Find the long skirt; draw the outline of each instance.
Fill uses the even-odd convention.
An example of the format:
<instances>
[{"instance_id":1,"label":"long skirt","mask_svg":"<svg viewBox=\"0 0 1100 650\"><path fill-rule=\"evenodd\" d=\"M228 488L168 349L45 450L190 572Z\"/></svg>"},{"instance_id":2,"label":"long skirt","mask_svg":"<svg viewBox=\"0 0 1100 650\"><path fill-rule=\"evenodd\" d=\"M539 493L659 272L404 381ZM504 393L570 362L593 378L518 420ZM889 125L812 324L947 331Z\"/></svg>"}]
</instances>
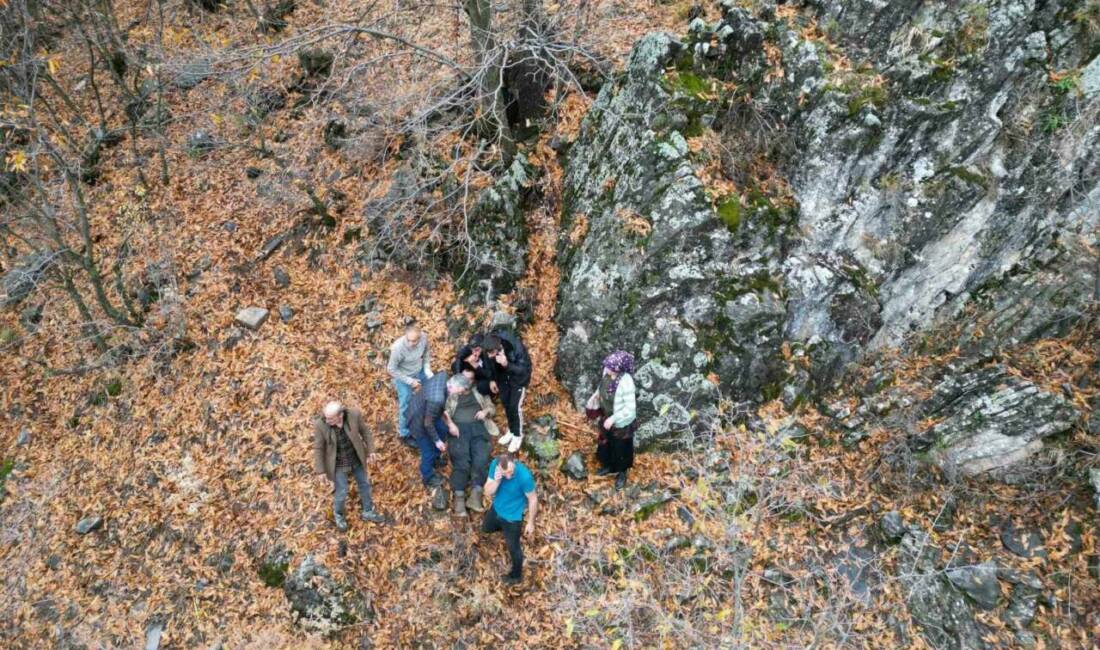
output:
<instances>
[{"instance_id":1,"label":"long skirt","mask_svg":"<svg viewBox=\"0 0 1100 650\"><path fill-rule=\"evenodd\" d=\"M593 421L598 433L597 442L597 458L601 465L614 473L624 472L634 466L634 433L637 427L637 420L626 427L617 427L607 430L603 428L603 422L609 416L601 409L587 409L586 414Z\"/></svg>"}]
</instances>

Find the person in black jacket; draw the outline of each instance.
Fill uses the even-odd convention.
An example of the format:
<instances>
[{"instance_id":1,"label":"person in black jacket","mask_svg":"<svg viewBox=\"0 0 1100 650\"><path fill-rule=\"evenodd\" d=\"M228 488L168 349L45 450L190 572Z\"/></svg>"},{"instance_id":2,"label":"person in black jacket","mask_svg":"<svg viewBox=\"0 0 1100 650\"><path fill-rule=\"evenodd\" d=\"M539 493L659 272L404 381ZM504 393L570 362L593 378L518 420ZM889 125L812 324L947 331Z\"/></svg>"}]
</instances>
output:
<instances>
[{"instance_id":1,"label":"person in black jacket","mask_svg":"<svg viewBox=\"0 0 1100 650\"><path fill-rule=\"evenodd\" d=\"M514 453L521 447L523 432L522 403L531 377L532 365L527 350L517 335L505 330L499 330L485 337L482 344L492 361L494 368L495 385L507 417L508 431L498 439L498 444L507 445L508 451Z\"/></svg>"},{"instance_id":2,"label":"person in black jacket","mask_svg":"<svg viewBox=\"0 0 1100 650\"><path fill-rule=\"evenodd\" d=\"M493 361L483 347L484 336L476 333L467 344L458 349L455 359L452 364L452 374L464 373L474 382L477 391L484 395L496 398L497 391L495 385L495 368Z\"/></svg>"}]
</instances>

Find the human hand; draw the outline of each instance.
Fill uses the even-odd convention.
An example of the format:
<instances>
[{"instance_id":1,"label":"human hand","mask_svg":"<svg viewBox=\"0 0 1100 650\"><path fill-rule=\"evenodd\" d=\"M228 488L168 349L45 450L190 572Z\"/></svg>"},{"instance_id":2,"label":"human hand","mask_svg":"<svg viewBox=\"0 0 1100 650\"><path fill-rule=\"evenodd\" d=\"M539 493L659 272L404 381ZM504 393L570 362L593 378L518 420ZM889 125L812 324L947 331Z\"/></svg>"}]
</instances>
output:
<instances>
[{"instance_id":1,"label":"human hand","mask_svg":"<svg viewBox=\"0 0 1100 650\"><path fill-rule=\"evenodd\" d=\"M436 441L435 446L440 452L445 452L446 450L446 444L442 441Z\"/></svg>"},{"instance_id":2,"label":"human hand","mask_svg":"<svg viewBox=\"0 0 1100 650\"><path fill-rule=\"evenodd\" d=\"M411 388L412 387L414 391L419 391L420 387L421 389L421 385L418 380L414 380L411 384Z\"/></svg>"},{"instance_id":3,"label":"human hand","mask_svg":"<svg viewBox=\"0 0 1100 650\"><path fill-rule=\"evenodd\" d=\"M489 411L485 410L480 410L482 411L478 411L475 415L476 420L484 420L487 416Z\"/></svg>"},{"instance_id":4,"label":"human hand","mask_svg":"<svg viewBox=\"0 0 1100 650\"><path fill-rule=\"evenodd\" d=\"M490 389L493 394L495 394L499 393L499 389L497 384L495 381L491 381L490 384Z\"/></svg>"},{"instance_id":5,"label":"human hand","mask_svg":"<svg viewBox=\"0 0 1100 650\"><path fill-rule=\"evenodd\" d=\"M524 533L525 537L531 537L534 533L534 520L529 520L525 526Z\"/></svg>"},{"instance_id":6,"label":"human hand","mask_svg":"<svg viewBox=\"0 0 1100 650\"><path fill-rule=\"evenodd\" d=\"M503 350L498 350L495 356L495 361L502 367L508 367L508 361L505 354Z\"/></svg>"},{"instance_id":7,"label":"human hand","mask_svg":"<svg viewBox=\"0 0 1100 650\"><path fill-rule=\"evenodd\" d=\"M614 417L609 417L605 419L603 425L604 429L609 431L613 428L614 422Z\"/></svg>"}]
</instances>

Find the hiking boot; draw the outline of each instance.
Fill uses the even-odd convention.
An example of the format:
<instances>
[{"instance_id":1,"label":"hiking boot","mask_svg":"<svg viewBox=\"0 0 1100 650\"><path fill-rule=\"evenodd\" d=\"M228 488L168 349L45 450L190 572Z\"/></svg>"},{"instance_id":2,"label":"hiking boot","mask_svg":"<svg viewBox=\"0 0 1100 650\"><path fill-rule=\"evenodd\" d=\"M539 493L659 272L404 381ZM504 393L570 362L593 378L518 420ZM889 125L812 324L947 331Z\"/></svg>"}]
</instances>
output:
<instances>
[{"instance_id":1,"label":"hiking boot","mask_svg":"<svg viewBox=\"0 0 1100 650\"><path fill-rule=\"evenodd\" d=\"M377 512L373 510L370 511L362 512L359 518L363 521L371 523L383 523L385 520L384 516Z\"/></svg>"},{"instance_id":2,"label":"hiking boot","mask_svg":"<svg viewBox=\"0 0 1100 650\"><path fill-rule=\"evenodd\" d=\"M483 502L483 488L477 486L472 489L468 498L466 501L466 507L470 510L480 513L486 511Z\"/></svg>"},{"instance_id":3,"label":"hiking boot","mask_svg":"<svg viewBox=\"0 0 1100 650\"><path fill-rule=\"evenodd\" d=\"M624 470L618 474L615 483L615 489L618 490L622 489L625 485L627 481L627 471Z\"/></svg>"},{"instance_id":4,"label":"hiking boot","mask_svg":"<svg viewBox=\"0 0 1100 650\"><path fill-rule=\"evenodd\" d=\"M446 510L447 504L447 494L440 485L430 489L430 503L432 508L437 511L442 511Z\"/></svg>"},{"instance_id":5,"label":"hiking boot","mask_svg":"<svg viewBox=\"0 0 1100 650\"><path fill-rule=\"evenodd\" d=\"M600 477L609 475L615 473L607 467L601 467L595 474Z\"/></svg>"},{"instance_id":6,"label":"hiking boot","mask_svg":"<svg viewBox=\"0 0 1100 650\"><path fill-rule=\"evenodd\" d=\"M514 586L520 584L522 581L522 576L517 576L510 573L502 575L502 580L505 585L510 586Z\"/></svg>"},{"instance_id":7,"label":"hiking boot","mask_svg":"<svg viewBox=\"0 0 1100 650\"><path fill-rule=\"evenodd\" d=\"M334 513L334 522L336 527L338 531L343 532L347 531L348 527L348 524L343 514L338 513Z\"/></svg>"},{"instance_id":8,"label":"hiking boot","mask_svg":"<svg viewBox=\"0 0 1100 650\"><path fill-rule=\"evenodd\" d=\"M523 439L522 436L512 436L511 440L508 444L507 448L509 452L514 454L521 448Z\"/></svg>"},{"instance_id":9,"label":"hiking boot","mask_svg":"<svg viewBox=\"0 0 1100 650\"><path fill-rule=\"evenodd\" d=\"M444 480L442 476L438 474L433 474L431 478L428 480L427 485L430 488L436 488L442 486L444 482Z\"/></svg>"},{"instance_id":10,"label":"hiking boot","mask_svg":"<svg viewBox=\"0 0 1100 650\"><path fill-rule=\"evenodd\" d=\"M453 515L458 516L467 516L465 497L467 496L464 491L455 491L453 495Z\"/></svg>"}]
</instances>

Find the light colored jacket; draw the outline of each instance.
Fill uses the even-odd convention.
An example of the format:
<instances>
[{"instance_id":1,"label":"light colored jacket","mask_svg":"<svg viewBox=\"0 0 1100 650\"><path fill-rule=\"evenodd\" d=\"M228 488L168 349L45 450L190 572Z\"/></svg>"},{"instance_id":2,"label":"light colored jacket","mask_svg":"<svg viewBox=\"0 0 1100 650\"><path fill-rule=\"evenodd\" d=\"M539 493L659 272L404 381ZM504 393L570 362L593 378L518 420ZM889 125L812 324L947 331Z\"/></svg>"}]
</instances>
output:
<instances>
[{"instance_id":1,"label":"light colored jacket","mask_svg":"<svg viewBox=\"0 0 1100 650\"><path fill-rule=\"evenodd\" d=\"M400 337L392 344L387 369L390 375L396 380L411 385L421 371L427 376L431 376L430 361L430 351L426 335L422 334L415 346L410 346L404 336Z\"/></svg>"},{"instance_id":2,"label":"light colored jacket","mask_svg":"<svg viewBox=\"0 0 1100 650\"><path fill-rule=\"evenodd\" d=\"M620 378L614 396L614 411L612 415L615 428L624 428L630 425L636 419L636 408L635 385L632 376L624 373Z\"/></svg>"},{"instance_id":3,"label":"light colored jacket","mask_svg":"<svg viewBox=\"0 0 1100 650\"><path fill-rule=\"evenodd\" d=\"M499 428L492 418L495 414L495 407L489 397L482 394L473 387L470 390L475 397L479 406L479 410L488 411L487 415L483 422L487 431L491 437L497 437L500 435ZM453 421L453 417L458 403L458 394L450 394L447 399L445 408L445 412L448 418Z\"/></svg>"}]
</instances>

